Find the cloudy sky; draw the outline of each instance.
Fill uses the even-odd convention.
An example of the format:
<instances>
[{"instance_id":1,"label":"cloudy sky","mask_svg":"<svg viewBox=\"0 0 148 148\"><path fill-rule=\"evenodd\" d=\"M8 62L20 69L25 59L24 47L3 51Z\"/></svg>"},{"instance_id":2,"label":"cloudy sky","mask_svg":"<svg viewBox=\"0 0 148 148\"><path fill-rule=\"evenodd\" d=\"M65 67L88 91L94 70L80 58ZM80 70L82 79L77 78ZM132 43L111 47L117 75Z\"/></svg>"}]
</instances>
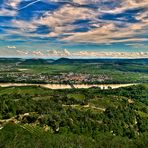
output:
<instances>
[{"instance_id":1,"label":"cloudy sky","mask_svg":"<svg viewBox=\"0 0 148 148\"><path fill-rule=\"evenodd\" d=\"M0 56L6 56L45 57L83 57L148 57L148 0L0 0Z\"/></svg>"}]
</instances>

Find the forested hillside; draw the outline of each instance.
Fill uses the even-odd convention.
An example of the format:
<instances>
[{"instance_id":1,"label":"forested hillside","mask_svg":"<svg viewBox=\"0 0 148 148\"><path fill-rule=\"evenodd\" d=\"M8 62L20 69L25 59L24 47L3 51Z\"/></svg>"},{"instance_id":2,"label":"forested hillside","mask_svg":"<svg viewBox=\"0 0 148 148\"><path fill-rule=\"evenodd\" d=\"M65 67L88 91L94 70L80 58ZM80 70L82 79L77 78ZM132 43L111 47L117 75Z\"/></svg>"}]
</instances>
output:
<instances>
[{"instance_id":1,"label":"forested hillside","mask_svg":"<svg viewBox=\"0 0 148 148\"><path fill-rule=\"evenodd\" d=\"M94 148L111 147L123 147L146 148L148 144L148 84L143 85L131 86L130 87L114 89L102 90L98 88L82 89L56 90L45 89L45 88L32 86L0 88L0 147L12 148L27 147L61 147L65 148L74 147Z\"/></svg>"}]
</instances>

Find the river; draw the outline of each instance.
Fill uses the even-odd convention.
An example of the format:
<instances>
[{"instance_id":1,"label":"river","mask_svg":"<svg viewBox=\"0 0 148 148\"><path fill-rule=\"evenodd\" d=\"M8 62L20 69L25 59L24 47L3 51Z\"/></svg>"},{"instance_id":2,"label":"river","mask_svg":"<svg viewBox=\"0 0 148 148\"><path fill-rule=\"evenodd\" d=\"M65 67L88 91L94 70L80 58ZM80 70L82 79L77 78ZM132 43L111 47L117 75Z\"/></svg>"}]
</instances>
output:
<instances>
[{"instance_id":1,"label":"river","mask_svg":"<svg viewBox=\"0 0 148 148\"><path fill-rule=\"evenodd\" d=\"M0 83L0 87L4 87L17 86L39 86L51 89L69 89L73 88L71 85L65 84L35 84L19 83ZM133 84L95 84L97 85L89 84L74 84L74 86L73 84L74 88L86 88L96 87L100 87L102 89L108 89L110 87L113 89L121 87L125 87L134 85L138 85L135 83L131 83Z\"/></svg>"}]
</instances>

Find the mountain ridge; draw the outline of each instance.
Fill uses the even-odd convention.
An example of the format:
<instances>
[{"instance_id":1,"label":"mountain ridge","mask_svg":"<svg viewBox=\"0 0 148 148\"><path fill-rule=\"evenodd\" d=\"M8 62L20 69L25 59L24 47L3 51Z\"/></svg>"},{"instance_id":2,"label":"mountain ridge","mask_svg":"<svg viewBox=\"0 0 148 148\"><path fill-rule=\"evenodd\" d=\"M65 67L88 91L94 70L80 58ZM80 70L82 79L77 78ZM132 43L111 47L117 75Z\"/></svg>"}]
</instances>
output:
<instances>
[{"instance_id":1,"label":"mountain ridge","mask_svg":"<svg viewBox=\"0 0 148 148\"><path fill-rule=\"evenodd\" d=\"M123 64L129 63L133 64L131 63L142 64L148 64L148 58L129 59L123 59L113 58L115 59L111 58L107 58L101 59L103 58L89 59L77 59L67 58L51 59L35 58L30 58L26 59L20 58L0 58L0 63L18 63L18 61L21 65L25 64L24 65L28 64L29 65L34 65L38 64L36 65L43 64L81 64L85 63L83 64L99 63L105 63L107 64L112 63Z\"/></svg>"}]
</instances>

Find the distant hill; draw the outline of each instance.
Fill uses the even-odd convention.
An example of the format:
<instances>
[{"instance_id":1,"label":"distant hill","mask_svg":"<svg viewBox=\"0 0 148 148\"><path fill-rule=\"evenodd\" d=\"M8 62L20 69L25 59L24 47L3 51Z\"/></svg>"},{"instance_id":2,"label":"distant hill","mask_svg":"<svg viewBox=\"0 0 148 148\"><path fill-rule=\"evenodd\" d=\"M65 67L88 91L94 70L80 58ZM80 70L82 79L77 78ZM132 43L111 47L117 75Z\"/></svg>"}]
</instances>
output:
<instances>
[{"instance_id":1,"label":"distant hill","mask_svg":"<svg viewBox=\"0 0 148 148\"><path fill-rule=\"evenodd\" d=\"M106 58L102 59L74 59L64 58L60 58L56 60L52 59L45 59L37 58L39 59L35 58L37 59L34 58L30 59L14 58L0 58L0 63L5 64L10 64L10 63L14 64L17 63L15 64L26 65L34 65L51 64L84 64L82 63L86 64L97 63L114 64L118 64L122 65L123 64L141 64L139 65L144 64L148 64L148 58L136 59L104 59Z\"/></svg>"},{"instance_id":2,"label":"distant hill","mask_svg":"<svg viewBox=\"0 0 148 148\"><path fill-rule=\"evenodd\" d=\"M23 61L19 64L24 65L36 65L49 64L54 62L54 60L52 59L27 59Z\"/></svg>"},{"instance_id":3,"label":"distant hill","mask_svg":"<svg viewBox=\"0 0 148 148\"><path fill-rule=\"evenodd\" d=\"M89 63L113 63L124 64L129 63L133 64L131 63L142 64L148 64L148 58L142 59L73 59L65 58L61 58L59 59L54 61L53 64L72 64L76 63L74 64Z\"/></svg>"},{"instance_id":4,"label":"distant hill","mask_svg":"<svg viewBox=\"0 0 148 148\"><path fill-rule=\"evenodd\" d=\"M3 64L11 64L9 63L13 64L14 62L14 64L22 61L24 59L18 58L0 58L0 63Z\"/></svg>"}]
</instances>

